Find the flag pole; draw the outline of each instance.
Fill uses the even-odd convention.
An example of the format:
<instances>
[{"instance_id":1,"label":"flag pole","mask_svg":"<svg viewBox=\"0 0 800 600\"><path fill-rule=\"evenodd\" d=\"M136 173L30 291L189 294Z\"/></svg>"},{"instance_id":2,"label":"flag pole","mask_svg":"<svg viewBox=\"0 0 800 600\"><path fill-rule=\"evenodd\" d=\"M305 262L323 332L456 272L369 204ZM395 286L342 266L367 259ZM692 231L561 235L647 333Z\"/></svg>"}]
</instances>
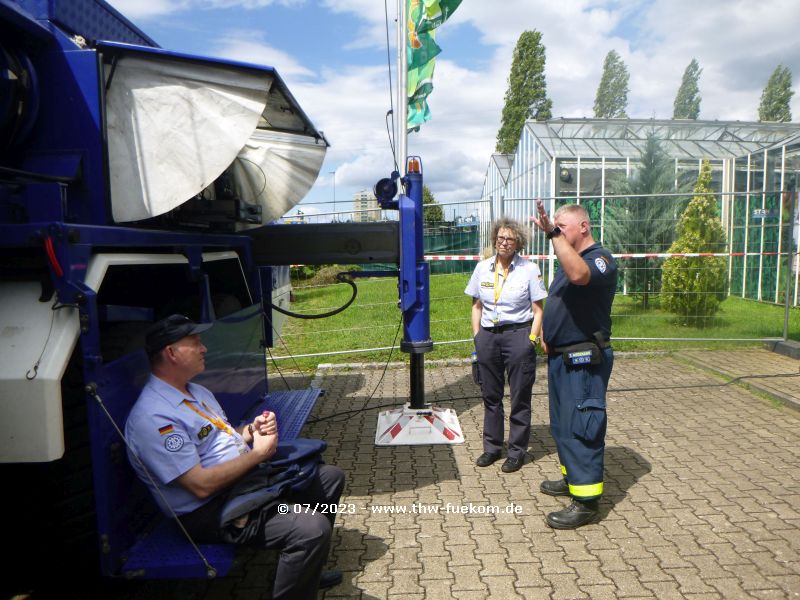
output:
<instances>
[{"instance_id":1,"label":"flag pole","mask_svg":"<svg viewBox=\"0 0 800 600\"><path fill-rule=\"evenodd\" d=\"M397 0L398 19L397 28L397 92L398 98L397 105L398 109L397 128L397 147L399 168L401 177L406 176L407 162L407 146L408 136L407 132L408 106L407 88L408 84L407 43L407 0Z\"/></svg>"}]
</instances>

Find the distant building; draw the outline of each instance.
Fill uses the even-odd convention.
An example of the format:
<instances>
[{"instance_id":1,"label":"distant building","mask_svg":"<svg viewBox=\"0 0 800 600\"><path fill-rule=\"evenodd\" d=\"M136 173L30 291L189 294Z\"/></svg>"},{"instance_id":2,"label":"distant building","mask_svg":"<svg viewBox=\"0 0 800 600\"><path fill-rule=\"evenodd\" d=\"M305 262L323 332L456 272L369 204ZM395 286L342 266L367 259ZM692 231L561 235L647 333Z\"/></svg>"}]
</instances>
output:
<instances>
[{"instance_id":1,"label":"distant building","mask_svg":"<svg viewBox=\"0 0 800 600\"><path fill-rule=\"evenodd\" d=\"M356 222L365 222L378 221L380 218L380 211L377 200L374 194L371 190L363 190L353 194L353 220Z\"/></svg>"}]
</instances>

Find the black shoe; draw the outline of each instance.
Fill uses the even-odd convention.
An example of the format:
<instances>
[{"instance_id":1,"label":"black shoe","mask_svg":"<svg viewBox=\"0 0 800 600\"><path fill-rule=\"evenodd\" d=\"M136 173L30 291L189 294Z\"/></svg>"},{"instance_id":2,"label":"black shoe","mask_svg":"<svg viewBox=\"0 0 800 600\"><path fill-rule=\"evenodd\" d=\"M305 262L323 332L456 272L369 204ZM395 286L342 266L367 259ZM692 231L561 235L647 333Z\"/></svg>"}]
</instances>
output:
<instances>
[{"instance_id":1,"label":"black shoe","mask_svg":"<svg viewBox=\"0 0 800 600\"><path fill-rule=\"evenodd\" d=\"M552 496L570 496L570 494L567 480L563 478L559 480L545 480L540 485L540 491L545 494Z\"/></svg>"},{"instance_id":2,"label":"black shoe","mask_svg":"<svg viewBox=\"0 0 800 600\"><path fill-rule=\"evenodd\" d=\"M489 466L495 462L500 458L500 454L494 454L487 452L482 453L476 461L476 465L480 467L485 467Z\"/></svg>"},{"instance_id":3,"label":"black shoe","mask_svg":"<svg viewBox=\"0 0 800 600\"><path fill-rule=\"evenodd\" d=\"M329 571L323 571L320 576L318 587L319 589L323 589L331 587L338 585L342 582L343 578L342 572L338 570L333 570Z\"/></svg>"},{"instance_id":4,"label":"black shoe","mask_svg":"<svg viewBox=\"0 0 800 600\"><path fill-rule=\"evenodd\" d=\"M551 527L557 529L574 529L587 524L591 522L598 513L598 504L596 500L585 502L581 502L574 500L569 506L560 511L549 513L546 518L546 523Z\"/></svg>"},{"instance_id":5,"label":"black shoe","mask_svg":"<svg viewBox=\"0 0 800 600\"><path fill-rule=\"evenodd\" d=\"M507 473L511 473L519 470L523 466L524 462L524 457L516 458L508 457L504 462L501 468L502 472Z\"/></svg>"}]
</instances>

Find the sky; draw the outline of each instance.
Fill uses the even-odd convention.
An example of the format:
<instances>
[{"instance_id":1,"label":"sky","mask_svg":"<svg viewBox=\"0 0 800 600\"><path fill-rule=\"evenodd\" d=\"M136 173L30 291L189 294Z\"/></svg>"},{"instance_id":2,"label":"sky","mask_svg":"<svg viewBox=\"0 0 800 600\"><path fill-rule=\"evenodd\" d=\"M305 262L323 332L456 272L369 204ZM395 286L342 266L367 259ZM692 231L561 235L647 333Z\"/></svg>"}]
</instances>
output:
<instances>
[{"instance_id":1,"label":"sky","mask_svg":"<svg viewBox=\"0 0 800 600\"><path fill-rule=\"evenodd\" d=\"M792 117L800 122L800 1L788 0L464 0L451 18L436 31L440 48L429 104L433 119L408 136L408 154L422 157L424 181L441 205L479 200L490 156L494 152L514 46L522 31L539 30L546 50L546 81L554 118L591 117L605 54L616 49L630 72L627 114L633 118L671 118L676 94L685 68L694 57L700 64L700 119L755 121L762 92L770 75L780 63L793 73ZM324 213L348 209L354 192L370 188L394 169L385 115L396 102L396 79L390 83L387 61L391 61L392 78L396 78L395 25L398 0L109 0L113 5L165 49L274 66L315 126L324 133L331 145L316 183L299 207L305 214ZM387 50L386 10L391 48Z\"/></svg>"}]
</instances>

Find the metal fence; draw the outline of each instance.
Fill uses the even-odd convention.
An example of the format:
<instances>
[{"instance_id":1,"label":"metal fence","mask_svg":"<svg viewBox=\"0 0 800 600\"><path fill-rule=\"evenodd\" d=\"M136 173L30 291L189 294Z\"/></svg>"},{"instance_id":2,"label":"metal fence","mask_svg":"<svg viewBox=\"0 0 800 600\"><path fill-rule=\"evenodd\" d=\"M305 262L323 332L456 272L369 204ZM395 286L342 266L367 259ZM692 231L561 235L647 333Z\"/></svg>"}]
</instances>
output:
<instances>
[{"instance_id":1,"label":"metal fence","mask_svg":"<svg viewBox=\"0 0 800 600\"><path fill-rule=\"evenodd\" d=\"M710 195L717 237L706 235L708 227L701 227L699 233L681 222L693 197L690 193L652 196L610 196L579 199L592 219L594 237L616 256L620 270L619 286L612 316L616 340L768 341L788 338L790 307L797 307L799 286L797 195L776 193ZM464 304L463 288L477 261L491 253L489 216L509 215L529 227L531 243L521 253L538 263L548 285L558 266L548 241L529 221L535 206L535 199L505 199L500 206L490 207L488 202L474 202L426 207L425 212L434 211L442 220L425 220L425 255L431 266L432 329L435 345L469 344L468 317L461 314L437 321L436 303L453 302ZM708 305L736 298L774 307L757 318L770 321L762 327L725 329ZM382 302L373 302L371 307L356 304L350 310L376 310L378 322L364 323L365 330L394 332L397 325L396 298L388 297ZM299 355L330 356L341 354L367 354L391 347L391 338L383 343L366 343L362 348L340 348ZM443 277L458 278L460 290L437 296L437 288L446 288ZM545 202L550 211L575 199L547 198ZM314 335L337 337L337 330L316 330ZM686 327L678 332L668 324L674 322ZM342 221L353 215L338 213ZM463 322L463 332L452 322ZM729 311L728 320L739 318ZM437 335L437 329L449 335Z\"/></svg>"}]
</instances>

